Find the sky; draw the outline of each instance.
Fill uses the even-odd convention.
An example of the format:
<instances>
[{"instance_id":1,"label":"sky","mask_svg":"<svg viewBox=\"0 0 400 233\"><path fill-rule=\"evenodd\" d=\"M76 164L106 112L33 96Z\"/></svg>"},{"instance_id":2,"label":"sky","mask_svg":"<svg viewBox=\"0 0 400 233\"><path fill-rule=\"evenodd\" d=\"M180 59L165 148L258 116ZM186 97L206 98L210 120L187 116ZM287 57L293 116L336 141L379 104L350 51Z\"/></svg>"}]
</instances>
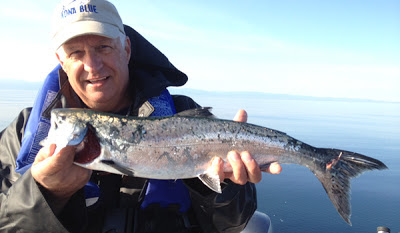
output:
<instances>
[{"instance_id":1,"label":"sky","mask_svg":"<svg viewBox=\"0 0 400 233\"><path fill-rule=\"evenodd\" d=\"M218 1L202 0L155 0L151 1L127 0L111 0L119 11L124 23L134 28L169 58L176 67L188 75L189 81L184 87L212 91L247 91L325 97L357 98L400 102L400 0L337 0L333 1L313 0L274 0L234 1L222 0ZM0 11L0 48L2 52L1 60L0 79L16 79L41 82L57 63L50 39L52 13L58 1L52 0L28 1L24 0L3 1Z\"/></svg>"}]
</instances>

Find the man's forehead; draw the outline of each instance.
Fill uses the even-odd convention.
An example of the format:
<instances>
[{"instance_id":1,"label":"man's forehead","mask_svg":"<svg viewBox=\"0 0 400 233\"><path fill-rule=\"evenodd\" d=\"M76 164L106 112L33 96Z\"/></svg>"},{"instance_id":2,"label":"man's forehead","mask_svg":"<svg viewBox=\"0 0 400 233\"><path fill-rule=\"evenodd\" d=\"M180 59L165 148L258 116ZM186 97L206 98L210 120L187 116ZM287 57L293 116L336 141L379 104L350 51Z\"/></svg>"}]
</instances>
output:
<instances>
[{"instance_id":1,"label":"man's forehead","mask_svg":"<svg viewBox=\"0 0 400 233\"><path fill-rule=\"evenodd\" d=\"M85 44L89 44L108 43L112 43L116 40L115 39L97 35L83 35L71 39L63 44L63 47L66 48L74 47Z\"/></svg>"}]
</instances>

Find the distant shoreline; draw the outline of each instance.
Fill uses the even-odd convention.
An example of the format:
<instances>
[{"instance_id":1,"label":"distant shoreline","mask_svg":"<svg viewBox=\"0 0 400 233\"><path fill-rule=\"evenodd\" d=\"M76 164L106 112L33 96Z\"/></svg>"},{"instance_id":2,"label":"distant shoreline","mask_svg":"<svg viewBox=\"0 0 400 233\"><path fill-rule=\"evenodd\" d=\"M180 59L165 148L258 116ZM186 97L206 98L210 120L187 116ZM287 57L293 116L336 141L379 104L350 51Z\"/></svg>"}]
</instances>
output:
<instances>
[{"instance_id":1,"label":"distant shoreline","mask_svg":"<svg viewBox=\"0 0 400 233\"><path fill-rule=\"evenodd\" d=\"M308 96L297 95L283 94L270 93L256 92L245 91L241 92L237 91L209 91L205 90L195 89L180 87L171 87L167 89L169 89L171 93L175 94L194 95L202 95L217 96L230 97L228 96L237 97L245 96L250 97L257 97L261 99L273 99L286 100L323 101L331 101L354 102L365 102L384 103L388 103L399 104L400 102L394 101L375 100L371 99L351 98L320 97ZM32 82L21 80L0 79L0 91L5 90L30 90L37 91L42 87L42 82Z\"/></svg>"},{"instance_id":2,"label":"distant shoreline","mask_svg":"<svg viewBox=\"0 0 400 233\"><path fill-rule=\"evenodd\" d=\"M43 83L44 82L32 82L21 80L20 80L1 79L0 80L0 91L3 90L39 90L41 87Z\"/></svg>"},{"instance_id":3,"label":"distant shoreline","mask_svg":"<svg viewBox=\"0 0 400 233\"><path fill-rule=\"evenodd\" d=\"M196 89L186 88L180 88L172 87L168 90L173 94L198 95L203 95L218 96L239 98L242 97L256 97L262 99L288 100L292 100L315 101L329 101L350 102L354 102L377 103L387 103L400 104L400 102L394 101L375 100L371 99L349 98L322 97L306 96L299 95L281 94L271 93L255 92L245 91L241 92L237 91L209 91Z\"/></svg>"}]
</instances>

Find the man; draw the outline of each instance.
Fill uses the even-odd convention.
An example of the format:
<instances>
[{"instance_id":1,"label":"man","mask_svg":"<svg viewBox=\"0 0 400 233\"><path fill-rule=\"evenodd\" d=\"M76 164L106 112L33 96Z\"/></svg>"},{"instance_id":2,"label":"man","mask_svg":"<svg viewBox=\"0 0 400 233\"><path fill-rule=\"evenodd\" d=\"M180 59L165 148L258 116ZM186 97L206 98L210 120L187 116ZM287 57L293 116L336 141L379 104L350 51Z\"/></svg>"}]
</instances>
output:
<instances>
[{"instance_id":1,"label":"man","mask_svg":"<svg viewBox=\"0 0 400 233\"><path fill-rule=\"evenodd\" d=\"M222 172L223 161L217 157L213 162L214 171L225 181L222 194L213 193L196 179L169 182L128 177L93 171L77 166L73 162L76 148L69 146L55 154L55 145L43 148L38 151L33 164L20 168L19 155L26 148L32 152L31 146L26 147L22 142L28 135L30 121L35 110L43 119L51 109L58 107L74 107L89 108L99 111L135 116L166 115L157 111L165 104L170 114L199 106L190 98L183 96L172 96L164 89L168 86L180 86L186 82L187 77L173 66L161 53L130 27L124 26L114 6L105 0L67 1L62 2L55 14L53 36L53 44L62 69L51 74L56 74L59 92L50 99L50 103L40 105L40 109L24 109L13 123L0 134L0 232L239 232L243 230L256 208L256 194L254 183L261 181L261 170L248 152L229 152L228 161L234 172L226 173ZM234 120L246 121L246 113L240 110ZM88 203L88 194L98 191L94 202ZM270 167L270 173L279 173L281 168L275 164ZM32 123L37 129L34 135L39 135L40 125L45 122ZM21 174L14 172L16 165Z\"/></svg>"}]
</instances>

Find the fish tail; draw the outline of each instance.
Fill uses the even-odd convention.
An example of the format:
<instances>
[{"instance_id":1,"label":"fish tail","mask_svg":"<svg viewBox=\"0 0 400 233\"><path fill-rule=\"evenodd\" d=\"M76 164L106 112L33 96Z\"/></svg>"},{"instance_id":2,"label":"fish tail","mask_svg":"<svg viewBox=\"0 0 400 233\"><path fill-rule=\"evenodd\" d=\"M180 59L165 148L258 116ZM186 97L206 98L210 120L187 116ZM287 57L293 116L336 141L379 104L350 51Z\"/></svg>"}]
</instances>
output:
<instances>
[{"instance_id":1,"label":"fish tail","mask_svg":"<svg viewBox=\"0 0 400 233\"><path fill-rule=\"evenodd\" d=\"M350 179L359 175L366 171L387 169L387 166L380 161L357 153L333 149L318 149L321 154L327 154L329 158L333 158L330 161L322 163L313 171L322 184L334 206L343 219L351 226L350 216L351 218L350 193Z\"/></svg>"}]
</instances>

